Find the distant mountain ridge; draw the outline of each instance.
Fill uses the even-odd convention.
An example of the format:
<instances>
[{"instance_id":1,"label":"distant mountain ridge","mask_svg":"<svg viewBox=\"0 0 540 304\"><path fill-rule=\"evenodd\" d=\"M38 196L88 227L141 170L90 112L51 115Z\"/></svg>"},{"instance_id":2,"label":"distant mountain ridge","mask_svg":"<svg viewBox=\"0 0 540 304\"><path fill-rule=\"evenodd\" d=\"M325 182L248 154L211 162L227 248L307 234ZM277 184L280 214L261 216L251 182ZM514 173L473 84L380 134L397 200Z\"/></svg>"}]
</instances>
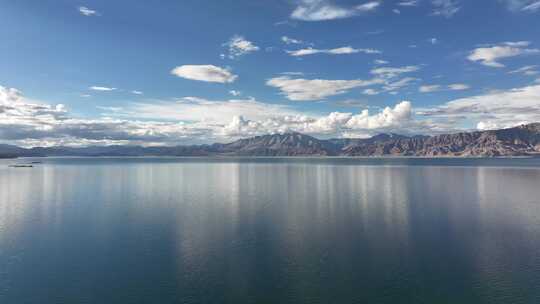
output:
<instances>
[{"instance_id":1,"label":"distant mountain ridge","mask_svg":"<svg viewBox=\"0 0 540 304\"><path fill-rule=\"evenodd\" d=\"M166 147L117 146L96 146L80 148L64 147L38 147L27 149L9 145L0 145L0 157L35 157L58 156L353 156L408 156L431 157L445 156L462 157L532 156L540 156L540 123L533 123L512 128L496 130L469 132L431 136L407 136L395 134L380 134L370 138L362 139L331 139L323 140L307 135L295 132L282 134L263 135L239 140L229 143L221 144Z\"/></svg>"}]
</instances>

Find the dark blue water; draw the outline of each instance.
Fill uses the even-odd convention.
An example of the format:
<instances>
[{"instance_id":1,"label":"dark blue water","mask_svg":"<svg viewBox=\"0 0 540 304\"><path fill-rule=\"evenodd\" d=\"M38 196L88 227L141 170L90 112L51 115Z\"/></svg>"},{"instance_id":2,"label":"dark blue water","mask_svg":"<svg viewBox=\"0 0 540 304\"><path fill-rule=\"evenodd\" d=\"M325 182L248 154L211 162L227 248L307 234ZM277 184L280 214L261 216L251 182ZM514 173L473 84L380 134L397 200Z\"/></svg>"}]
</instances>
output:
<instances>
[{"instance_id":1,"label":"dark blue water","mask_svg":"<svg viewBox=\"0 0 540 304\"><path fill-rule=\"evenodd\" d=\"M9 168L7 164L26 160L0 160L0 304L96 303L276 303L540 303L540 159L528 159L215 159L134 158L129 159L47 159L33 168Z\"/></svg>"}]
</instances>

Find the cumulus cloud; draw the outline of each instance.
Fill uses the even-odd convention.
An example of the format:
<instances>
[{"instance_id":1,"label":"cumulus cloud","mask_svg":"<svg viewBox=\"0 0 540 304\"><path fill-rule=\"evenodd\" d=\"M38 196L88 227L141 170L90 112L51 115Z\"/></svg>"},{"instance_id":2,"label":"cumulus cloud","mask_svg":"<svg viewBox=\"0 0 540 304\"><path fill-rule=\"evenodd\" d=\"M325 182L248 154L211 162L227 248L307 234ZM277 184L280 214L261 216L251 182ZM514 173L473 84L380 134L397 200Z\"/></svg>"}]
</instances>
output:
<instances>
[{"instance_id":1,"label":"cumulus cloud","mask_svg":"<svg viewBox=\"0 0 540 304\"><path fill-rule=\"evenodd\" d=\"M82 15L87 16L97 16L100 14L97 11L84 6L80 6L78 9L78 10Z\"/></svg>"},{"instance_id":2,"label":"cumulus cloud","mask_svg":"<svg viewBox=\"0 0 540 304\"><path fill-rule=\"evenodd\" d=\"M404 127L419 128L423 124L414 121L411 102L403 101L393 107L387 107L378 113L372 114L367 110L363 110L358 114L337 112L333 112L327 115L319 117L311 117L304 115L284 116L274 117L259 121L249 120L242 116L237 116L228 124L222 129L223 135L243 137L269 133L280 133L292 131L316 135L336 135L334 134L353 136L356 134L374 134L380 132L394 130Z\"/></svg>"},{"instance_id":3,"label":"cumulus cloud","mask_svg":"<svg viewBox=\"0 0 540 304\"><path fill-rule=\"evenodd\" d=\"M471 51L467 59L474 62L480 62L481 64L486 66L500 68L504 67L506 66L498 61L501 59L530 54L535 54L540 52L540 49L535 49L527 48L531 43L527 41L519 41L517 42L505 42L500 44L481 47L475 49Z\"/></svg>"},{"instance_id":4,"label":"cumulus cloud","mask_svg":"<svg viewBox=\"0 0 540 304\"><path fill-rule=\"evenodd\" d=\"M320 100L327 97L346 93L348 90L359 87L364 87L384 83L381 79L362 80L358 79L354 80L334 80L314 79L292 78L288 76L282 76L269 79L266 83L269 86L277 88L289 99L295 101Z\"/></svg>"},{"instance_id":5,"label":"cumulus cloud","mask_svg":"<svg viewBox=\"0 0 540 304\"><path fill-rule=\"evenodd\" d=\"M234 35L228 42L223 45L228 47L228 56L230 59L234 59L244 55L246 55L257 51L261 49L250 41L239 35Z\"/></svg>"},{"instance_id":6,"label":"cumulus cloud","mask_svg":"<svg viewBox=\"0 0 540 304\"><path fill-rule=\"evenodd\" d=\"M238 76L233 74L228 70L223 68L212 65L184 65L174 68L171 72L171 74L183 78L193 80L203 81L207 82L226 83L231 83L235 81Z\"/></svg>"},{"instance_id":7,"label":"cumulus cloud","mask_svg":"<svg viewBox=\"0 0 540 304\"><path fill-rule=\"evenodd\" d=\"M347 126L353 129L378 129L402 126L406 122L410 122L412 115L412 104L408 101L402 101L393 108L387 107L381 112L375 115L370 116L368 110L363 110L361 114L352 116L350 120L347 122Z\"/></svg>"},{"instance_id":8,"label":"cumulus cloud","mask_svg":"<svg viewBox=\"0 0 540 304\"><path fill-rule=\"evenodd\" d=\"M291 18L294 19L304 21L321 21L339 19L347 18L359 15L359 14L375 10L381 3L378 1L371 1L352 7L345 7L337 5L328 0L298 0L298 5L291 14Z\"/></svg>"},{"instance_id":9,"label":"cumulus cloud","mask_svg":"<svg viewBox=\"0 0 540 304\"><path fill-rule=\"evenodd\" d=\"M133 94L138 95L143 95L144 93L142 91L134 90L130 92Z\"/></svg>"},{"instance_id":10,"label":"cumulus cloud","mask_svg":"<svg viewBox=\"0 0 540 304\"><path fill-rule=\"evenodd\" d=\"M348 46L338 48L330 49L322 49L308 48L292 51L286 51L289 55L294 56L304 56L318 54L329 54L334 55L353 54L357 53L374 54L380 54L381 51L373 49L359 49Z\"/></svg>"}]
</instances>

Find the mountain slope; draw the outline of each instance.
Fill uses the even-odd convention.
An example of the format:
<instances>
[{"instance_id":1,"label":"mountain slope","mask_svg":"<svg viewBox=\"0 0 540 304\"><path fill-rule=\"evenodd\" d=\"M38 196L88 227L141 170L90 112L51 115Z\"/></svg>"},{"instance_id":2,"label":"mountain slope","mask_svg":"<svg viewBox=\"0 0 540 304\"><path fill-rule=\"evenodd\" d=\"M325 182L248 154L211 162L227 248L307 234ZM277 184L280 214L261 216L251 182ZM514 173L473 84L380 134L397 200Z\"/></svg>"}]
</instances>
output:
<instances>
[{"instance_id":1,"label":"mountain slope","mask_svg":"<svg viewBox=\"0 0 540 304\"><path fill-rule=\"evenodd\" d=\"M79 148L61 147L39 147L27 149L9 145L0 145L0 157L49 156L422 156L426 157L449 156L461 157L472 156L476 157L513 156L540 156L540 122L507 129L427 136L416 136L410 137L394 134L382 134L366 139L335 139L321 140L308 135L297 133L274 134L242 139L230 143L222 144L164 147L118 146L96 146Z\"/></svg>"},{"instance_id":2,"label":"mountain slope","mask_svg":"<svg viewBox=\"0 0 540 304\"><path fill-rule=\"evenodd\" d=\"M236 141L232 143L222 145L218 151L219 153L254 156L304 156L315 155L322 156L335 155L337 151L335 145L329 142L320 140L310 136L299 133L288 133L282 134L265 135Z\"/></svg>"},{"instance_id":3,"label":"mountain slope","mask_svg":"<svg viewBox=\"0 0 540 304\"><path fill-rule=\"evenodd\" d=\"M448 134L429 137L419 137L405 138L368 145L357 145L344 150L342 154L350 156L381 156L385 155L406 156L512 156L535 155L540 154L540 124L538 123L507 129L466 133Z\"/></svg>"}]
</instances>

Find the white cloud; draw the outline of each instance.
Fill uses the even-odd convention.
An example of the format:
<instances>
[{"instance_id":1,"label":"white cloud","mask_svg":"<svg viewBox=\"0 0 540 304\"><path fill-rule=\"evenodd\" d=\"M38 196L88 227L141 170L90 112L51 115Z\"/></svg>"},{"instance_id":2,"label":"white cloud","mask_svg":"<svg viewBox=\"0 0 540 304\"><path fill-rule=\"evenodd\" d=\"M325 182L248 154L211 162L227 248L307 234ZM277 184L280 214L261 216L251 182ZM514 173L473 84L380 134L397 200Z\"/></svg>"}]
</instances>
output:
<instances>
[{"instance_id":1,"label":"white cloud","mask_svg":"<svg viewBox=\"0 0 540 304\"><path fill-rule=\"evenodd\" d=\"M375 59L373 63L378 65L382 65L390 63L389 62L385 60L377 59L376 61Z\"/></svg>"},{"instance_id":2,"label":"white cloud","mask_svg":"<svg viewBox=\"0 0 540 304\"><path fill-rule=\"evenodd\" d=\"M382 84L382 87L378 89L365 89L362 93L365 95L377 95L383 93L388 93L392 95L396 95L400 89L408 86L412 83L418 81L419 79L412 77L405 77L398 80L394 80L402 74L414 72L420 70L419 66L405 66L403 67L382 67L376 68L371 70L370 73L374 75L379 82L376 84Z\"/></svg>"},{"instance_id":3,"label":"white cloud","mask_svg":"<svg viewBox=\"0 0 540 304\"><path fill-rule=\"evenodd\" d=\"M143 103L136 103L125 110L124 116L156 120L182 121L195 122L199 121L211 124L220 124L229 122L235 116L241 115L254 119L259 120L278 115L293 115L300 114L288 106L276 104L270 104L257 101L253 99L210 100L196 97L184 97L171 101L154 101Z\"/></svg>"},{"instance_id":4,"label":"white cloud","mask_svg":"<svg viewBox=\"0 0 540 304\"><path fill-rule=\"evenodd\" d=\"M540 49L531 49L525 48L531 44L527 41L519 41L517 42L506 42L496 45L494 45L477 48L471 51L467 59L471 61L478 62L485 66L501 68L506 66L498 61L501 59L530 54L535 54L540 52Z\"/></svg>"},{"instance_id":5,"label":"white cloud","mask_svg":"<svg viewBox=\"0 0 540 304\"><path fill-rule=\"evenodd\" d=\"M465 84L459 83L455 83L457 84L452 84L445 86L436 84L434 85L423 85L419 87L419 92L424 93L428 93L442 91L449 90L453 91L457 91L466 90L470 88L470 86Z\"/></svg>"},{"instance_id":6,"label":"white cloud","mask_svg":"<svg viewBox=\"0 0 540 304\"><path fill-rule=\"evenodd\" d=\"M419 79L411 77L406 77L399 80L391 82L389 81L386 82L382 89L382 92L389 92L391 93L396 91L411 84L411 83L416 81Z\"/></svg>"},{"instance_id":7,"label":"white cloud","mask_svg":"<svg viewBox=\"0 0 540 304\"><path fill-rule=\"evenodd\" d=\"M381 92L374 89L366 89L362 91L362 94L367 95L371 95L371 96L380 94Z\"/></svg>"},{"instance_id":8,"label":"white cloud","mask_svg":"<svg viewBox=\"0 0 540 304\"><path fill-rule=\"evenodd\" d=\"M242 94L242 92L235 90L231 90L230 89L229 94L236 97L237 96L243 95Z\"/></svg>"},{"instance_id":9,"label":"white cloud","mask_svg":"<svg viewBox=\"0 0 540 304\"><path fill-rule=\"evenodd\" d=\"M447 18L450 18L458 12L461 8L458 1L452 0L432 0L432 4L434 8L433 9L432 15L439 16L443 16Z\"/></svg>"},{"instance_id":10,"label":"white cloud","mask_svg":"<svg viewBox=\"0 0 540 304\"><path fill-rule=\"evenodd\" d=\"M357 6L356 5L355 10L362 12L365 12L374 10L379 7L381 3L378 1L371 1Z\"/></svg>"},{"instance_id":11,"label":"white cloud","mask_svg":"<svg viewBox=\"0 0 540 304\"><path fill-rule=\"evenodd\" d=\"M0 87L0 141L23 145L60 145L121 144L170 145L203 142L228 141L241 137L280 132L295 131L315 135L322 135L330 137L373 135L382 132L396 132L408 134L421 133L436 133L454 131L465 125L482 129L506 127L524 123L540 121L540 84L519 88L493 92L487 94L457 99L443 105L422 109L413 109L411 102L404 101L375 112L364 110L358 113L333 112L328 114L307 113L295 109L292 105L270 104L251 99L212 100L190 97L167 101L151 100L129 104L124 107L111 106L99 108L104 111L100 119L82 119L72 116L63 105L50 105L25 99L18 90ZM339 82L322 83L337 86L344 90L360 83ZM321 84L307 82L308 89L318 90ZM393 83L407 83L401 80ZM293 88L291 92L300 91Z\"/></svg>"},{"instance_id":12,"label":"white cloud","mask_svg":"<svg viewBox=\"0 0 540 304\"><path fill-rule=\"evenodd\" d=\"M412 104L408 101L402 101L393 108L387 107L381 112L370 117L368 110L363 110L361 114L352 116L350 120L347 122L347 126L352 129L377 129L395 127L401 126L405 122L409 122L412 117Z\"/></svg>"},{"instance_id":13,"label":"white cloud","mask_svg":"<svg viewBox=\"0 0 540 304\"><path fill-rule=\"evenodd\" d=\"M536 2L532 2L521 9L524 11L533 12L540 10L540 1L534 1Z\"/></svg>"},{"instance_id":14,"label":"white cloud","mask_svg":"<svg viewBox=\"0 0 540 304\"><path fill-rule=\"evenodd\" d=\"M447 87L451 90L457 91L466 90L470 89L470 86L466 84L458 83L454 84L447 85L449 86Z\"/></svg>"},{"instance_id":15,"label":"white cloud","mask_svg":"<svg viewBox=\"0 0 540 304\"><path fill-rule=\"evenodd\" d=\"M134 90L130 92L134 94L137 95L141 95L145 94L141 91Z\"/></svg>"},{"instance_id":16,"label":"white cloud","mask_svg":"<svg viewBox=\"0 0 540 304\"><path fill-rule=\"evenodd\" d=\"M419 2L418 0L411 0L409 1L404 1L398 2L398 5L401 6L409 7L418 6Z\"/></svg>"},{"instance_id":17,"label":"white cloud","mask_svg":"<svg viewBox=\"0 0 540 304\"><path fill-rule=\"evenodd\" d=\"M304 41L292 38L286 36L282 36L281 38L282 42L283 42L288 45L291 44L304 44Z\"/></svg>"},{"instance_id":18,"label":"white cloud","mask_svg":"<svg viewBox=\"0 0 540 304\"><path fill-rule=\"evenodd\" d=\"M421 68L418 66L406 66L402 67L384 67L376 68L371 70L370 73L377 76L378 77L386 78L387 79L396 77L404 73L409 73L414 72L419 70Z\"/></svg>"},{"instance_id":19,"label":"white cloud","mask_svg":"<svg viewBox=\"0 0 540 304\"><path fill-rule=\"evenodd\" d=\"M477 129L482 131L489 130L493 130L501 128L502 126L493 121L482 121L477 123Z\"/></svg>"},{"instance_id":20,"label":"white cloud","mask_svg":"<svg viewBox=\"0 0 540 304\"><path fill-rule=\"evenodd\" d=\"M317 54L329 54L334 55L353 54L357 53L374 54L380 54L381 51L373 49L359 49L353 48L349 46L337 48L331 49L321 49L309 48L292 51L286 51L289 55L294 56L305 56Z\"/></svg>"},{"instance_id":21,"label":"white cloud","mask_svg":"<svg viewBox=\"0 0 540 304\"><path fill-rule=\"evenodd\" d=\"M208 138L214 138L218 140L259 135L263 134L280 133L293 131L316 135L321 134L341 136L343 134L355 134L359 132L376 133L383 131L407 127L414 131L422 129L422 124L413 120L412 106L410 102L405 101L398 104L394 107L388 107L377 113L371 114L367 109L358 114L335 112L320 116L297 112L287 106L281 105L272 105L249 100L211 101L192 97L188 97L175 102L164 102L157 104L137 104L125 114L130 115L136 115L140 118L191 121L201 130L206 130Z\"/></svg>"},{"instance_id":22,"label":"white cloud","mask_svg":"<svg viewBox=\"0 0 540 304\"><path fill-rule=\"evenodd\" d=\"M235 81L238 77L226 69L212 65L185 65L174 68L171 72L171 74L184 78L188 79L208 82L227 83L231 83Z\"/></svg>"},{"instance_id":23,"label":"white cloud","mask_svg":"<svg viewBox=\"0 0 540 304\"><path fill-rule=\"evenodd\" d=\"M434 45L438 43L438 39L436 38L432 38L428 41L430 41L430 43Z\"/></svg>"},{"instance_id":24,"label":"white cloud","mask_svg":"<svg viewBox=\"0 0 540 304\"><path fill-rule=\"evenodd\" d=\"M540 85L532 85L524 87L506 90L491 92L487 94L457 99L449 102L441 106L427 109L418 109L417 114L428 117L435 118L450 119L456 123L461 123L468 122L474 125L480 124L482 128L489 125L491 129L493 125L509 127L525 123L540 122Z\"/></svg>"},{"instance_id":25,"label":"white cloud","mask_svg":"<svg viewBox=\"0 0 540 304\"><path fill-rule=\"evenodd\" d=\"M117 89L113 87L96 86L92 86L88 88L91 90L98 91L113 91Z\"/></svg>"},{"instance_id":26,"label":"white cloud","mask_svg":"<svg viewBox=\"0 0 540 304\"><path fill-rule=\"evenodd\" d=\"M540 1L536 0L499 0L506 3L508 8L512 11L519 12L527 12L532 13L537 11L540 10Z\"/></svg>"},{"instance_id":27,"label":"white cloud","mask_svg":"<svg viewBox=\"0 0 540 304\"><path fill-rule=\"evenodd\" d=\"M424 85L419 87L419 92L426 93L434 92L442 90L440 85Z\"/></svg>"},{"instance_id":28,"label":"white cloud","mask_svg":"<svg viewBox=\"0 0 540 304\"><path fill-rule=\"evenodd\" d=\"M359 14L375 10L380 5L380 1L372 1L353 7L344 7L331 3L330 0L298 0L298 5L291 14L291 18L304 21L321 21L339 19L347 18L355 16Z\"/></svg>"},{"instance_id":29,"label":"white cloud","mask_svg":"<svg viewBox=\"0 0 540 304\"><path fill-rule=\"evenodd\" d=\"M230 59L234 59L244 55L252 53L261 49L252 43L252 42L247 40L243 37L239 35L234 35L228 42L223 45L228 47L228 56Z\"/></svg>"},{"instance_id":30,"label":"white cloud","mask_svg":"<svg viewBox=\"0 0 540 304\"><path fill-rule=\"evenodd\" d=\"M517 73L522 74L528 76L533 76L538 74L539 73L537 70L538 66L536 65L528 65L512 71L508 72L510 74L515 74Z\"/></svg>"},{"instance_id":31,"label":"white cloud","mask_svg":"<svg viewBox=\"0 0 540 304\"><path fill-rule=\"evenodd\" d=\"M227 140L231 138L223 136L223 129L236 115L243 115L259 121L267 120L276 117L296 116L300 114L286 106L267 104L251 100L210 101L196 98L185 98L175 101L164 102L154 101L147 103L135 103L125 108L115 107L103 107L99 109L106 111L101 119L79 119L72 117L63 105L51 105L34 103L25 99L18 90L0 87L0 141L23 145L90 145L135 144L151 145L160 144L175 144L199 142L212 142L218 140Z\"/></svg>"},{"instance_id":32,"label":"white cloud","mask_svg":"<svg viewBox=\"0 0 540 304\"><path fill-rule=\"evenodd\" d=\"M392 11L396 14L401 14L401 11L398 9L393 9Z\"/></svg>"},{"instance_id":33,"label":"white cloud","mask_svg":"<svg viewBox=\"0 0 540 304\"><path fill-rule=\"evenodd\" d=\"M280 89L283 95L285 95L288 99L296 101L315 100L320 100L327 97L346 93L351 89L359 87L364 87L383 83L382 79L360 80L335 80L313 79L302 79L300 78L294 79L287 76L282 76L280 77L272 78L267 81L267 85Z\"/></svg>"},{"instance_id":34,"label":"white cloud","mask_svg":"<svg viewBox=\"0 0 540 304\"><path fill-rule=\"evenodd\" d=\"M306 74L302 72L283 72L281 73L280 74L280 75L293 76L303 76Z\"/></svg>"},{"instance_id":35,"label":"white cloud","mask_svg":"<svg viewBox=\"0 0 540 304\"><path fill-rule=\"evenodd\" d=\"M100 106L96 106L96 108L104 111L111 112L118 112L123 111L123 108L121 107L114 107Z\"/></svg>"},{"instance_id":36,"label":"white cloud","mask_svg":"<svg viewBox=\"0 0 540 304\"><path fill-rule=\"evenodd\" d=\"M398 132L404 134L449 132L456 130L457 126L469 125L481 129L505 127L524 123L540 121L540 84L459 99L435 107L414 110L410 102L404 101L376 112L364 110L359 113L334 112L327 114L317 114L302 112L289 105L269 104L250 99L212 100L190 97L167 101L150 100L140 103L133 103L124 107L104 107L99 109L105 111L100 119L79 119L72 116L63 105L49 105L29 101L17 90L0 87L0 141L24 145L88 145L119 144L170 145L203 142L228 141L241 137L280 132L295 131L315 135L322 135L330 137L353 136L367 136L382 132Z\"/></svg>"},{"instance_id":37,"label":"white cloud","mask_svg":"<svg viewBox=\"0 0 540 304\"><path fill-rule=\"evenodd\" d=\"M78 10L82 15L87 16L99 16L99 13L97 11L84 6L80 6L78 9Z\"/></svg>"},{"instance_id":38,"label":"white cloud","mask_svg":"<svg viewBox=\"0 0 540 304\"><path fill-rule=\"evenodd\" d=\"M275 117L260 121L249 120L241 116L237 116L228 124L223 129L223 134L241 137L250 136L268 133L281 133L289 131L293 131L310 134L342 135L346 134L351 135L360 133L369 134L406 127L414 128L421 125L413 121L411 103L407 101L399 102L394 108L387 107L378 113L371 115L368 110L363 110L360 114L333 112L325 116L317 117L311 117L303 115L287 116Z\"/></svg>"}]
</instances>

